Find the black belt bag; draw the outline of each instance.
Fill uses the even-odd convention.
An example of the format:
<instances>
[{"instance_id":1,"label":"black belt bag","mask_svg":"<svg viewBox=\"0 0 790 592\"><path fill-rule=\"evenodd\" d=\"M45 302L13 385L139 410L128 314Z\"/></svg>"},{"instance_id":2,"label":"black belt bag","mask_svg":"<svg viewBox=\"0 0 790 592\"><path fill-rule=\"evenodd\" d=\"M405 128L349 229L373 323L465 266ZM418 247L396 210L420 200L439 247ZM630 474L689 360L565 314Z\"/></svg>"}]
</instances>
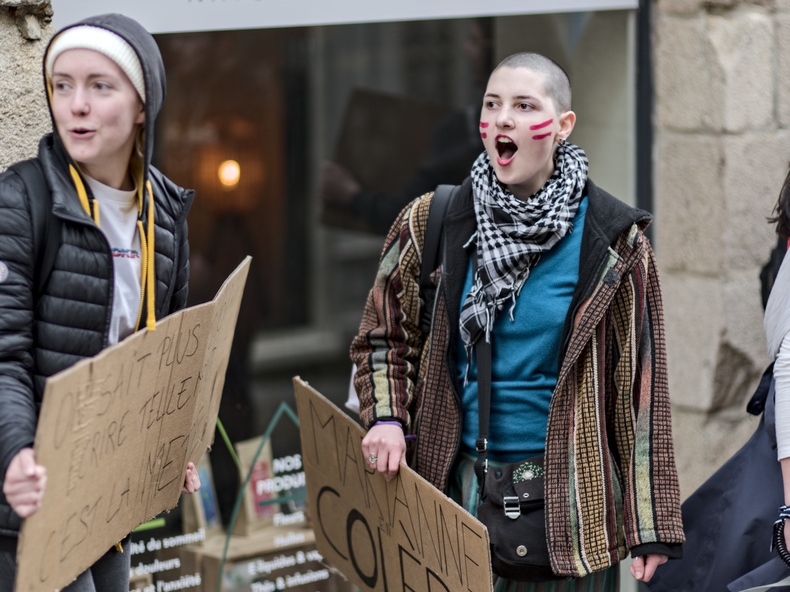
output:
<instances>
[{"instance_id":1,"label":"black belt bag","mask_svg":"<svg viewBox=\"0 0 790 592\"><path fill-rule=\"evenodd\" d=\"M543 454L528 458L523 461L495 467L488 465L487 437L490 411L491 369L491 345L482 336L475 347L477 356L480 435L476 443L478 457L475 468L480 490L480 500L477 517L486 527L489 534L492 569L495 574L509 580L536 582L563 579L553 573L550 562L545 522L544 463Z\"/></svg>"},{"instance_id":2,"label":"black belt bag","mask_svg":"<svg viewBox=\"0 0 790 592\"><path fill-rule=\"evenodd\" d=\"M538 455L517 463L513 463L498 467L489 467L486 473L481 501L478 507L478 519L485 524L489 532L492 569L498 575L509 580L540 581L558 579L551 569L545 525L543 462L543 455Z\"/></svg>"}]
</instances>

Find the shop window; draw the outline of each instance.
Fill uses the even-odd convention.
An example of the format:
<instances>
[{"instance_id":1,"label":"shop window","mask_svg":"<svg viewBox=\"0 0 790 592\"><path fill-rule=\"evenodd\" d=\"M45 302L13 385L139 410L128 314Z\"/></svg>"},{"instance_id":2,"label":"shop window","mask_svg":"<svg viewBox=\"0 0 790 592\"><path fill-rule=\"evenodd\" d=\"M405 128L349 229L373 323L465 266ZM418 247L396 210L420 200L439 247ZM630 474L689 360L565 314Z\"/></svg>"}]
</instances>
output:
<instances>
[{"instance_id":1,"label":"shop window","mask_svg":"<svg viewBox=\"0 0 790 592\"><path fill-rule=\"evenodd\" d=\"M482 95L489 70L498 60L516 51L539 51L556 60L567 70L574 85L574 108L580 118L572 138L589 153L592 179L626 201L634 201L634 64L631 11L596 12L166 34L157 36L168 73L168 97L158 123L156 164L177 183L197 189L197 198L189 218L192 255L191 304L207 300L246 254L253 256L219 413L234 443L260 434L281 401L293 404L292 376L299 375L341 406L348 392L350 373L348 349L374 276L386 229L404 203L442 182L461 182L481 148L477 126ZM351 208L325 202L329 161L350 171L360 189L375 197L364 221L354 217ZM231 509L238 477L220 445L211 452L220 509L225 514Z\"/></svg>"}]
</instances>

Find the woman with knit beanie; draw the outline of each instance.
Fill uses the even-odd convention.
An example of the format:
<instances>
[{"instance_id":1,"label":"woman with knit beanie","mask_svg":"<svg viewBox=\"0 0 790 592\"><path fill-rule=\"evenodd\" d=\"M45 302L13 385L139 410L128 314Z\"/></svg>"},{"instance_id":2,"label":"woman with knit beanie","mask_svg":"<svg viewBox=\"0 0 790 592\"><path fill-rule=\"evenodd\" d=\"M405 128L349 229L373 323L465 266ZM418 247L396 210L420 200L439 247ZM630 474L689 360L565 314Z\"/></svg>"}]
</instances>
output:
<instances>
[{"instance_id":1,"label":"woman with knit beanie","mask_svg":"<svg viewBox=\"0 0 790 592\"><path fill-rule=\"evenodd\" d=\"M44 56L44 79L54 131L41 139L37 158L33 160L49 195L29 195L26 182L15 169L0 174L0 464L4 478L0 506L0 590L13 589L17 538L21 520L38 511L46 488L46 468L37 464L32 446L46 378L96 354L142 327L154 328L156 320L186 306L189 264L186 218L194 193L176 186L151 165L155 119L165 97L165 69L154 38L136 21L114 13L91 18L62 29L51 41ZM130 554L129 535L68 586L66 591L128 592ZM50 224L57 229L56 237L37 237L33 219L33 200L44 200L51 205ZM50 268L41 265L36 253L41 253L43 240L58 240ZM184 492L194 492L201 486L194 466L190 463L184 477Z\"/></svg>"}]
</instances>

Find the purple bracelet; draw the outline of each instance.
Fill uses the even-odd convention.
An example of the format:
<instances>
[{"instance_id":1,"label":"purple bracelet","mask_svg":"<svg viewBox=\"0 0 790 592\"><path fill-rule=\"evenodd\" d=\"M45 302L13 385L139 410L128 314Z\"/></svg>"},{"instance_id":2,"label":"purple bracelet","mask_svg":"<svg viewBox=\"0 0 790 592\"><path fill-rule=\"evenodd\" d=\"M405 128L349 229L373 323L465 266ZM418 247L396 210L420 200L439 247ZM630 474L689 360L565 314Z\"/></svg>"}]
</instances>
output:
<instances>
[{"instance_id":1,"label":"purple bracelet","mask_svg":"<svg viewBox=\"0 0 790 592\"><path fill-rule=\"evenodd\" d=\"M403 428L403 424L399 421L395 420L379 420L374 423L374 426L383 425L396 425L402 428Z\"/></svg>"},{"instance_id":2,"label":"purple bracelet","mask_svg":"<svg viewBox=\"0 0 790 592\"><path fill-rule=\"evenodd\" d=\"M400 421L394 420L379 420L374 423L374 427L381 425L397 425L403 429L403 425ZM406 440L416 440L417 437L416 434L408 434L404 436Z\"/></svg>"}]
</instances>

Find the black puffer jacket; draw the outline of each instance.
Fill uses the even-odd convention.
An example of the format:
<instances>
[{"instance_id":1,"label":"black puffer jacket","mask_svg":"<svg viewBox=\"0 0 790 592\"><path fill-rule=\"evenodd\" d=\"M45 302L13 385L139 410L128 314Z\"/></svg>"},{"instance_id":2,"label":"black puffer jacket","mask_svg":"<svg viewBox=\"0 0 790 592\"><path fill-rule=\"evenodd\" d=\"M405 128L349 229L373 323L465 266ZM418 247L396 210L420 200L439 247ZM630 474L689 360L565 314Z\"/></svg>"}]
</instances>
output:
<instances>
[{"instance_id":1,"label":"black puffer jacket","mask_svg":"<svg viewBox=\"0 0 790 592\"><path fill-rule=\"evenodd\" d=\"M0 175L0 470L4 476L11 460L20 450L33 444L45 379L84 358L94 356L107 346L113 298L113 257L105 236L82 207L68 169L72 162L56 133L47 135L41 140L38 156L51 192L52 211L61 221L61 242L48 280L37 303L33 294L35 263L30 201L21 179L11 170ZM157 48L137 28L138 24L117 15L105 15L82 23L107 28L124 37L137 52L144 69L146 85L146 151L144 179L150 181L154 198L154 230L155 315L157 319L184 307L186 302L189 268L186 216L194 196L192 191L179 188L150 165L154 120L164 98L164 69ZM0 493L0 534L15 535L21 522ZM141 216L145 229L152 206L146 201ZM144 301L143 320L150 304Z\"/></svg>"}]
</instances>

